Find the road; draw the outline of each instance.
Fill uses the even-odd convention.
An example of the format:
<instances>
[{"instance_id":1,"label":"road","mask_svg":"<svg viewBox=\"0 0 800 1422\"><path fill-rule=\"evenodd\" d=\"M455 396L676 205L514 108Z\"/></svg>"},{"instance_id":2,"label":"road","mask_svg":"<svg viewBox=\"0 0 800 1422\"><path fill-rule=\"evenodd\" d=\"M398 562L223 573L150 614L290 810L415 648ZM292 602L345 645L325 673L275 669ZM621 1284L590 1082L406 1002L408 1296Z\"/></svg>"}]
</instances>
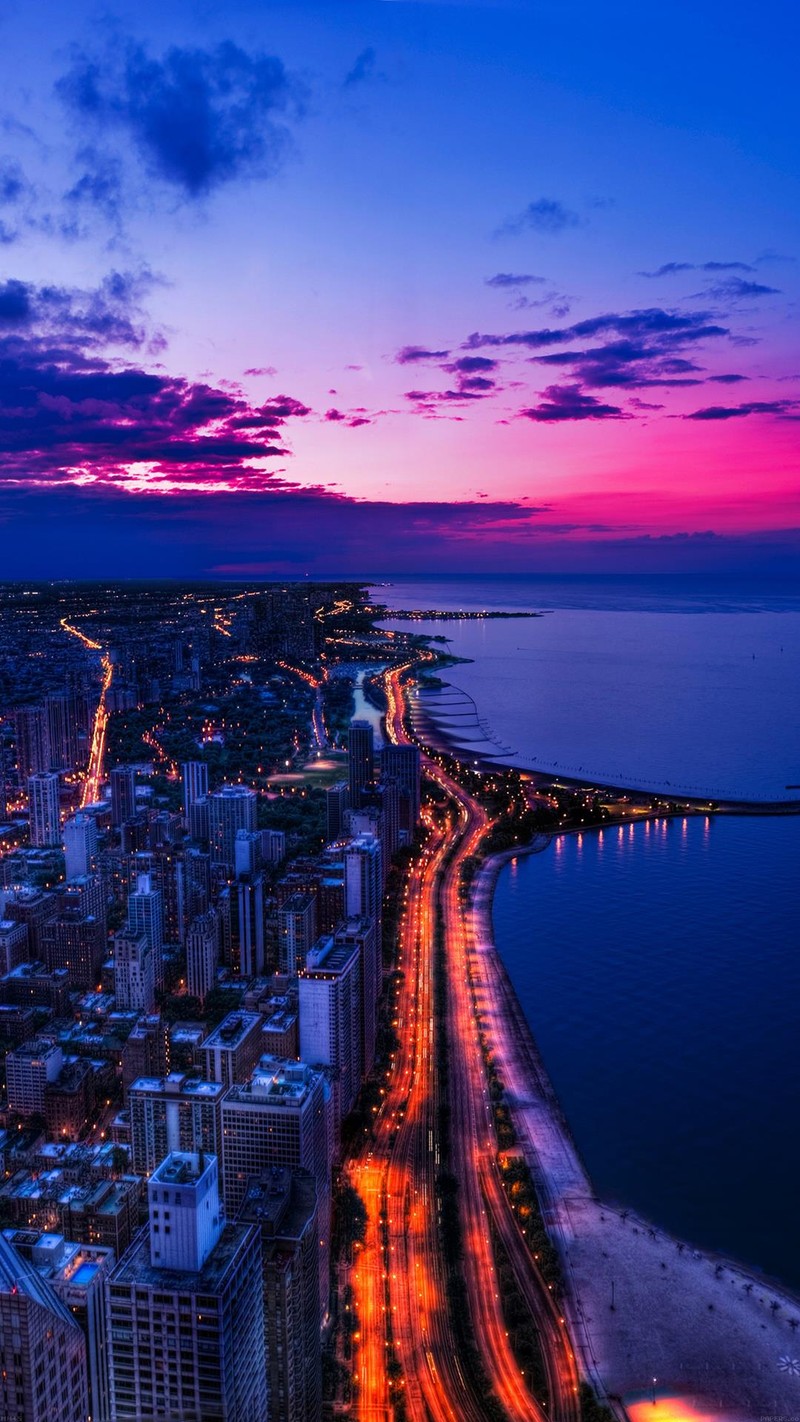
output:
<instances>
[{"instance_id":1,"label":"road","mask_svg":"<svg viewBox=\"0 0 800 1422\"><path fill-rule=\"evenodd\" d=\"M406 1415L414 1422L481 1422L499 1406L512 1422L553 1416L571 1422L578 1417L576 1369L567 1332L538 1273L500 1182L492 1120L469 975L470 934L459 891L464 860L476 850L489 826L485 810L434 762L424 758L424 770L444 792L441 808L426 807L427 845L410 870L399 933L398 964L402 972L394 1013L399 1045L371 1136L349 1161L349 1173L368 1209L367 1233L352 1278L359 1327L356 1339L357 1414L361 1422L391 1422L393 1390L404 1395ZM504 1320L490 1230L490 1220L503 1245L540 1334L550 1397L546 1407L533 1397L512 1350ZM457 1179L468 1318L481 1362L477 1371L465 1357L460 1320L454 1318L441 1239L437 1177L445 1164ZM386 674L387 731L393 742L408 742L401 678L409 663ZM438 1021L435 982L437 945L444 954L444 1021ZM445 1086L437 1067L437 1031L446 1031L448 1078ZM450 1161L442 1160L442 1106L450 1107Z\"/></svg>"},{"instance_id":2,"label":"road","mask_svg":"<svg viewBox=\"0 0 800 1422\"><path fill-rule=\"evenodd\" d=\"M80 640L89 649L101 652L102 677L100 695L93 726L88 766L83 784L80 802L81 808L98 801L104 777L104 770L108 713L105 700L113 678L113 664L108 653L103 650L102 644L90 638L77 627L62 618L60 625L64 631Z\"/></svg>"}]
</instances>

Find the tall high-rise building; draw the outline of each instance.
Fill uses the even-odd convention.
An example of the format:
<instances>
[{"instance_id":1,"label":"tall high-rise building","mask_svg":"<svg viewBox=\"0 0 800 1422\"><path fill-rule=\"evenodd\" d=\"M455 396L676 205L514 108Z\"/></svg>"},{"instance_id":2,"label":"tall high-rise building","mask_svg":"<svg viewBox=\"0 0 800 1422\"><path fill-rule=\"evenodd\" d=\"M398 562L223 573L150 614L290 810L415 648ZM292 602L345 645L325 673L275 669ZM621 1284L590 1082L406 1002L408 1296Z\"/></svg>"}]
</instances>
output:
<instances>
[{"instance_id":1,"label":"tall high-rise building","mask_svg":"<svg viewBox=\"0 0 800 1422\"><path fill-rule=\"evenodd\" d=\"M131 1125L132 1168L140 1175L150 1175L171 1150L209 1152L219 1157L221 1153L221 1103L225 1090L223 1084L178 1072L173 1072L164 1077L142 1077L133 1082L128 1091L128 1102Z\"/></svg>"},{"instance_id":2,"label":"tall high-rise building","mask_svg":"<svg viewBox=\"0 0 800 1422\"><path fill-rule=\"evenodd\" d=\"M203 1002L215 984L220 952L220 938L219 917L215 910L211 910L194 918L186 934L187 986L189 994Z\"/></svg>"},{"instance_id":3,"label":"tall high-rise building","mask_svg":"<svg viewBox=\"0 0 800 1422\"><path fill-rule=\"evenodd\" d=\"M242 977L251 977L263 974L265 970L265 926L263 877L259 874L242 878L234 885L235 899L232 892L233 921L232 926L232 944L235 962Z\"/></svg>"},{"instance_id":4,"label":"tall high-rise building","mask_svg":"<svg viewBox=\"0 0 800 1422\"><path fill-rule=\"evenodd\" d=\"M256 1225L261 1233L266 1355L269 1398L270 1422L320 1422L322 1402L321 1381L321 1334L318 1231L315 1182L309 1171L275 1167L250 1181L239 1216L240 1221Z\"/></svg>"},{"instance_id":5,"label":"tall high-rise building","mask_svg":"<svg viewBox=\"0 0 800 1422\"><path fill-rule=\"evenodd\" d=\"M307 956L306 965L299 975L299 1052L301 1060L313 1066L325 1066L331 1068L333 1115L337 1134L344 1118L353 1107L359 1087L362 1052L361 1044L361 945L356 939L335 940L331 935L318 940Z\"/></svg>"},{"instance_id":6,"label":"tall high-rise building","mask_svg":"<svg viewBox=\"0 0 800 1422\"><path fill-rule=\"evenodd\" d=\"M17 773L20 785L24 786L30 776L45 772L49 769L49 749L46 718L43 706L27 706L17 708L14 713Z\"/></svg>"},{"instance_id":7,"label":"tall high-rise building","mask_svg":"<svg viewBox=\"0 0 800 1422\"><path fill-rule=\"evenodd\" d=\"M421 758L419 748L415 746L386 744L381 751L381 767L383 775L397 780L410 797L411 831L419 819L420 807Z\"/></svg>"},{"instance_id":8,"label":"tall high-rise building","mask_svg":"<svg viewBox=\"0 0 800 1422\"><path fill-rule=\"evenodd\" d=\"M226 1087L246 1081L263 1052L262 1040L263 1016L257 1012L234 1011L228 1014L209 1036L200 1045L198 1056L206 1080L222 1083Z\"/></svg>"},{"instance_id":9,"label":"tall high-rise building","mask_svg":"<svg viewBox=\"0 0 800 1422\"><path fill-rule=\"evenodd\" d=\"M13 1229L2 1232L19 1255L33 1266L41 1277L45 1279L80 1327L85 1339L88 1373L89 1413L92 1422L110 1422L110 1407L107 1328L105 1295L106 1281L115 1262L113 1250L105 1247L67 1240L61 1235L26 1229Z\"/></svg>"},{"instance_id":10,"label":"tall high-rise building","mask_svg":"<svg viewBox=\"0 0 800 1422\"><path fill-rule=\"evenodd\" d=\"M116 1004L119 1010L126 1011L133 1010L152 1014L155 1006L155 988L153 956L146 934L125 930L114 935L114 985Z\"/></svg>"},{"instance_id":11,"label":"tall high-rise building","mask_svg":"<svg viewBox=\"0 0 800 1422\"><path fill-rule=\"evenodd\" d=\"M63 1066L63 1053L61 1047L51 1040L35 1039L24 1043L6 1055L6 1092L9 1110L23 1116L37 1115L44 1116L45 1108L45 1097L47 1086L57 1080Z\"/></svg>"},{"instance_id":12,"label":"tall high-rise building","mask_svg":"<svg viewBox=\"0 0 800 1422\"><path fill-rule=\"evenodd\" d=\"M349 786L347 781L340 781L328 787L326 791L326 842L330 843L338 838L344 832L345 826L344 816L349 804Z\"/></svg>"},{"instance_id":13,"label":"tall high-rise building","mask_svg":"<svg viewBox=\"0 0 800 1422\"><path fill-rule=\"evenodd\" d=\"M179 942L184 942L189 924L208 910L211 896L211 864L210 855L190 845L175 860L175 875L177 934Z\"/></svg>"},{"instance_id":14,"label":"tall high-rise building","mask_svg":"<svg viewBox=\"0 0 800 1422\"><path fill-rule=\"evenodd\" d=\"M78 760L78 748L76 703L74 695L68 691L50 693L46 698L45 708L49 754L49 769L68 771L74 768Z\"/></svg>"},{"instance_id":15,"label":"tall high-rise building","mask_svg":"<svg viewBox=\"0 0 800 1422\"><path fill-rule=\"evenodd\" d=\"M261 834L256 831L241 829L237 831L234 843L234 872L237 879L255 875L261 864Z\"/></svg>"},{"instance_id":16,"label":"tall high-rise building","mask_svg":"<svg viewBox=\"0 0 800 1422\"><path fill-rule=\"evenodd\" d=\"M275 865L282 862L286 854L286 836L284 831L269 829L260 831L261 847L261 857L264 865Z\"/></svg>"},{"instance_id":17,"label":"tall high-rise building","mask_svg":"<svg viewBox=\"0 0 800 1422\"><path fill-rule=\"evenodd\" d=\"M372 835L362 835L350 842L345 851L345 897L347 918L365 918L371 920L375 929L373 966L365 965L364 974L365 996L364 1012L366 1017L370 1017L370 1006L366 995L372 982L374 995L371 1010L374 1016L383 981L382 946L382 894L383 890L382 851L379 841Z\"/></svg>"},{"instance_id":18,"label":"tall high-rise building","mask_svg":"<svg viewBox=\"0 0 800 1422\"><path fill-rule=\"evenodd\" d=\"M119 829L127 821L133 818L136 812L135 779L135 770L132 766L120 765L112 769L110 773L111 799L111 815L113 828Z\"/></svg>"},{"instance_id":19,"label":"tall high-rise building","mask_svg":"<svg viewBox=\"0 0 800 1422\"><path fill-rule=\"evenodd\" d=\"M98 986L107 949L105 918L67 908L44 925L41 932L41 949L43 958L49 970L67 969L71 990L93 991Z\"/></svg>"},{"instance_id":20,"label":"tall high-rise building","mask_svg":"<svg viewBox=\"0 0 800 1422\"><path fill-rule=\"evenodd\" d=\"M192 761L181 764L181 773L184 815L188 820L190 807L208 794L208 765L201 761Z\"/></svg>"},{"instance_id":21,"label":"tall high-rise building","mask_svg":"<svg viewBox=\"0 0 800 1422\"><path fill-rule=\"evenodd\" d=\"M65 855L66 877L69 880L91 874L97 849L97 826L94 816L80 812L65 821L63 828L63 838Z\"/></svg>"},{"instance_id":22,"label":"tall high-rise building","mask_svg":"<svg viewBox=\"0 0 800 1422\"><path fill-rule=\"evenodd\" d=\"M136 889L128 896L128 928L134 936L144 935L152 953L154 987L158 990L163 984L163 963L164 917L163 899L160 891L154 888L149 874L138 875Z\"/></svg>"},{"instance_id":23,"label":"tall high-rise building","mask_svg":"<svg viewBox=\"0 0 800 1422\"><path fill-rule=\"evenodd\" d=\"M87 1422L88 1408L86 1343L80 1327L48 1282L37 1271L32 1263L22 1258L4 1236L0 1233L0 1417L14 1422Z\"/></svg>"},{"instance_id":24,"label":"tall high-rise building","mask_svg":"<svg viewBox=\"0 0 800 1422\"><path fill-rule=\"evenodd\" d=\"M374 735L372 725L366 721L356 720L351 723L348 734L349 799L351 808L356 809L360 808L366 795L371 791L374 780Z\"/></svg>"},{"instance_id":25,"label":"tall high-rise building","mask_svg":"<svg viewBox=\"0 0 800 1422\"><path fill-rule=\"evenodd\" d=\"M380 967L379 960L380 946L377 941L375 921L368 917L346 919L340 923L335 932L335 939L338 944L358 947L360 954L360 993L360 1042L361 1052L359 1068L360 1075L366 1075L374 1064L377 1024L377 1002L380 992Z\"/></svg>"},{"instance_id":26,"label":"tall high-rise building","mask_svg":"<svg viewBox=\"0 0 800 1422\"><path fill-rule=\"evenodd\" d=\"M298 892L291 895L278 911L278 955L280 971L293 976L305 963L307 955L317 938L317 924L316 895Z\"/></svg>"},{"instance_id":27,"label":"tall high-rise building","mask_svg":"<svg viewBox=\"0 0 800 1422\"><path fill-rule=\"evenodd\" d=\"M268 1422L261 1256L257 1228L246 1224L225 1224L222 1217L216 1156L172 1151L148 1181L149 1226L138 1235L113 1272L108 1285L112 1406L115 1422L138 1422L142 1419L212 1419L216 1422Z\"/></svg>"},{"instance_id":28,"label":"tall high-rise building","mask_svg":"<svg viewBox=\"0 0 800 1422\"><path fill-rule=\"evenodd\" d=\"M252 831L257 829L257 793L244 785L225 785L207 796L209 822L209 842L213 861L232 869L235 864L235 844L237 832L242 829Z\"/></svg>"},{"instance_id":29,"label":"tall high-rise building","mask_svg":"<svg viewBox=\"0 0 800 1422\"><path fill-rule=\"evenodd\" d=\"M59 804L59 775L53 772L44 772L30 776L27 782L30 820L30 843L37 847L55 846L61 844L61 834Z\"/></svg>"},{"instance_id":30,"label":"tall high-rise building","mask_svg":"<svg viewBox=\"0 0 800 1422\"><path fill-rule=\"evenodd\" d=\"M20 964L29 960L28 947L28 931L26 925L0 916L0 978L11 972Z\"/></svg>"}]
</instances>

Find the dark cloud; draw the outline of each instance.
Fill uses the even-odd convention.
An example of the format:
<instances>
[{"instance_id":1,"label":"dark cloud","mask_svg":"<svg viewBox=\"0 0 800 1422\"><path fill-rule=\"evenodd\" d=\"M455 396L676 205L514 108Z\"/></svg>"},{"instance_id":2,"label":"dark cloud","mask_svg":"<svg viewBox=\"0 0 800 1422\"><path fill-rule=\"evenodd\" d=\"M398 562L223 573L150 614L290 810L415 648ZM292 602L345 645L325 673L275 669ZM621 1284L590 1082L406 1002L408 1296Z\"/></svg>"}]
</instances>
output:
<instances>
[{"instance_id":1,"label":"dark cloud","mask_svg":"<svg viewBox=\"0 0 800 1422\"><path fill-rule=\"evenodd\" d=\"M153 57L143 45L131 42L111 48L100 58L80 51L57 86L61 98L81 123L93 125L106 138L114 128L130 137L149 171L181 191L186 198L199 198L226 182L241 176L267 176L274 172L286 153L289 137L286 120L299 114L302 107L300 91L278 58L261 53L250 54L228 40L212 50L172 46L161 58ZM92 187L89 178L90 169L78 183L78 196L91 199ZM100 183L100 195L103 199L106 187Z\"/></svg>"},{"instance_id":2,"label":"dark cloud","mask_svg":"<svg viewBox=\"0 0 800 1422\"><path fill-rule=\"evenodd\" d=\"M81 173L64 196L69 215L63 225L68 236L71 222L75 222L75 214L86 209L99 212L111 223L118 224L123 203L123 183L121 162L117 157L93 146L87 146L79 151L77 158Z\"/></svg>"},{"instance_id":3,"label":"dark cloud","mask_svg":"<svg viewBox=\"0 0 800 1422\"><path fill-rule=\"evenodd\" d=\"M451 352L447 350L432 350L416 345L408 345L399 350L395 357L396 363L403 365L442 359L447 358Z\"/></svg>"},{"instance_id":4,"label":"dark cloud","mask_svg":"<svg viewBox=\"0 0 800 1422\"><path fill-rule=\"evenodd\" d=\"M516 288L535 283L545 283L546 278L537 275L527 274L517 274L500 272L485 280L485 285L490 287L503 289Z\"/></svg>"},{"instance_id":5,"label":"dark cloud","mask_svg":"<svg viewBox=\"0 0 800 1422\"><path fill-rule=\"evenodd\" d=\"M679 312L649 308L626 313L608 313L563 327L547 327L498 335L473 333L464 344L465 349L518 347L538 352L530 358L533 362L568 372L581 386L598 388L617 387L682 386L702 383L702 368L691 357L692 349L706 340L729 336L728 328L717 324L705 311ZM576 342L581 343L568 350L547 349ZM585 344L593 340L599 341L596 345Z\"/></svg>"},{"instance_id":6,"label":"dark cloud","mask_svg":"<svg viewBox=\"0 0 800 1422\"><path fill-rule=\"evenodd\" d=\"M374 78L378 77L376 68L377 58L375 49L370 46L360 52L342 83L345 88L352 88Z\"/></svg>"},{"instance_id":7,"label":"dark cloud","mask_svg":"<svg viewBox=\"0 0 800 1422\"><path fill-rule=\"evenodd\" d=\"M773 401L754 401L746 402L734 407L713 406L699 409L679 418L703 421L722 421L754 415L771 415L796 418L800 402L788 400L775 400Z\"/></svg>"},{"instance_id":8,"label":"dark cloud","mask_svg":"<svg viewBox=\"0 0 800 1422\"><path fill-rule=\"evenodd\" d=\"M707 383L714 383L730 385L747 381L749 377L736 373L722 373L722 374L707 376L706 379Z\"/></svg>"},{"instance_id":9,"label":"dark cloud","mask_svg":"<svg viewBox=\"0 0 800 1422\"><path fill-rule=\"evenodd\" d=\"M0 159L0 206L12 206L20 202L30 190L30 186L20 165L15 161L7 159Z\"/></svg>"},{"instance_id":10,"label":"dark cloud","mask_svg":"<svg viewBox=\"0 0 800 1422\"><path fill-rule=\"evenodd\" d=\"M779 290L761 283L734 277L707 288L706 294L720 300L736 300L747 299L755 297L780 294Z\"/></svg>"},{"instance_id":11,"label":"dark cloud","mask_svg":"<svg viewBox=\"0 0 800 1422\"><path fill-rule=\"evenodd\" d=\"M674 262L665 263L654 271L639 271L637 275L648 278L658 278L690 271L704 271L709 273L731 271L753 272L755 269L752 265L738 261L723 262L717 261L708 261L704 263Z\"/></svg>"},{"instance_id":12,"label":"dark cloud","mask_svg":"<svg viewBox=\"0 0 800 1422\"><path fill-rule=\"evenodd\" d=\"M556 385L549 386L542 392L543 397L539 405L520 411L521 415L536 422L552 423L557 422L629 418L620 407L603 403L592 396L585 394L577 384L560 386Z\"/></svg>"},{"instance_id":13,"label":"dark cloud","mask_svg":"<svg viewBox=\"0 0 800 1422\"><path fill-rule=\"evenodd\" d=\"M456 373L473 374L477 372L487 372L497 369L498 362L491 358L479 356L464 356L443 367L449 373Z\"/></svg>"},{"instance_id":14,"label":"dark cloud","mask_svg":"<svg viewBox=\"0 0 800 1422\"><path fill-rule=\"evenodd\" d=\"M244 372L244 376L255 377L265 376L274 377L277 373L276 368L271 366L266 366L262 367L249 367Z\"/></svg>"},{"instance_id":15,"label":"dark cloud","mask_svg":"<svg viewBox=\"0 0 800 1422\"><path fill-rule=\"evenodd\" d=\"M557 200L548 198L540 198L528 204L522 212L514 217L510 218L497 229L495 236L518 235L527 230L554 235L579 225L580 219L576 213Z\"/></svg>"}]
</instances>

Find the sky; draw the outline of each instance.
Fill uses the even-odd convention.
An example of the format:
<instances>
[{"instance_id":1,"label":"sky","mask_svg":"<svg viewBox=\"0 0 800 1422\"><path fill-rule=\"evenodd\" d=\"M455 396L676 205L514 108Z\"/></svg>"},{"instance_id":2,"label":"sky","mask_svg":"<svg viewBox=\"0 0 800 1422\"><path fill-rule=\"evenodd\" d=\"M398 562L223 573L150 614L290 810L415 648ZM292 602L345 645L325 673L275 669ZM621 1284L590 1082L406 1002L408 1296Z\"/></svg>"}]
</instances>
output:
<instances>
[{"instance_id":1,"label":"sky","mask_svg":"<svg viewBox=\"0 0 800 1422\"><path fill-rule=\"evenodd\" d=\"M798 570L800 418L797 10L791 3L681 0L658 6L622 0L284 0L138 0L138 4L0 0L0 578L370 575L422 572L782 572Z\"/></svg>"}]
</instances>

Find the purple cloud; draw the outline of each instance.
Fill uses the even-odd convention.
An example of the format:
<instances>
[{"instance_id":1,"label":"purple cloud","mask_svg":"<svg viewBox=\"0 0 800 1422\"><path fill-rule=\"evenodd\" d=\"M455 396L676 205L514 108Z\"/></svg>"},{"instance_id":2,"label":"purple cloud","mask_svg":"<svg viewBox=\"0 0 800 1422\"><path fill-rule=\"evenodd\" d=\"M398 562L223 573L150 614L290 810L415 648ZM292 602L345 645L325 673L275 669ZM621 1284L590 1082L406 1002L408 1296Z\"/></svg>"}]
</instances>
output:
<instances>
[{"instance_id":1,"label":"purple cloud","mask_svg":"<svg viewBox=\"0 0 800 1422\"><path fill-rule=\"evenodd\" d=\"M680 417L684 419L711 421L745 417L752 415L772 415L795 418L799 402L790 400L775 400L773 401L754 401L743 403L734 407L713 406L700 409Z\"/></svg>"},{"instance_id":2,"label":"purple cloud","mask_svg":"<svg viewBox=\"0 0 800 1422\"><path fill-rule=\"evenodd\" d=\"M395 362L402 365L418 363L447 358L451 352L447 350L432 350L416 345L407 345L396 353Z\"/></svg>"},{"instance_id":3,"label":"purple cloud","mask_svg":"<svg viewBox=\"0 0 800 1422\"><path fill-rule=\"evenodd\" d=\"M502 272L484 280L486 285L493 288L505 289L516 288L534 283L539 284L545 283L546 278L537 275L527 274L515 274Z\"/></svg>"},{"instance_id":4,"label":"purple cloud","mask_svg":"<svg viewBox=\"0 0 800 1422\"><path fill-rule=\"evenodd\" d=\"M603 403L594 397L585 394L577 384L563 386L555 385L547 387L543 392L541 404L521 411L521 415L534 421L550 423L580 420L621 419L630 418L620 407Z\"/></svg>"}]
</instances>

